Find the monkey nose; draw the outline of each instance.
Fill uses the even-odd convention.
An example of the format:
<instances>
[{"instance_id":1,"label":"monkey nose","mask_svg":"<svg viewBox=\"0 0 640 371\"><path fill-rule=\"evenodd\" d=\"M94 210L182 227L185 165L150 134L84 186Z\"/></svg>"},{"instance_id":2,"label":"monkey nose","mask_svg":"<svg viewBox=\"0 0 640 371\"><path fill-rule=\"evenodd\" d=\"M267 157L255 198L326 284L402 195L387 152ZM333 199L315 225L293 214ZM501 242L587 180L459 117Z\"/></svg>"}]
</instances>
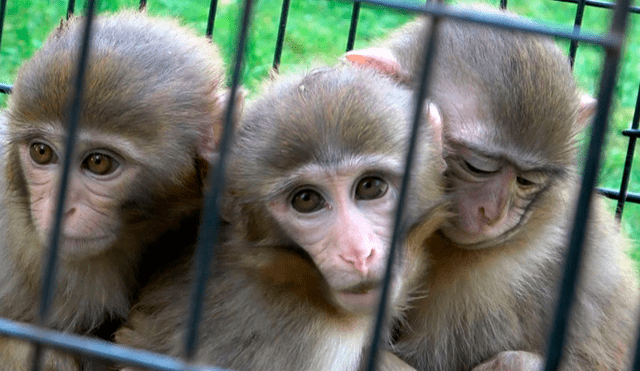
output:
<instances>
[{"instance_id":1,"label":"monkey nose","mask_svg":"<svg viewBox=\"0 0 640 371\"><path fill-rule=\"evenodd\" d=\"M479 213L485 224L489 226L492 226L498 223L498 222L501 218L501 213L497 212L487 212L487 210L484 206L479 208Z\"/></svg>"}]
</instances>

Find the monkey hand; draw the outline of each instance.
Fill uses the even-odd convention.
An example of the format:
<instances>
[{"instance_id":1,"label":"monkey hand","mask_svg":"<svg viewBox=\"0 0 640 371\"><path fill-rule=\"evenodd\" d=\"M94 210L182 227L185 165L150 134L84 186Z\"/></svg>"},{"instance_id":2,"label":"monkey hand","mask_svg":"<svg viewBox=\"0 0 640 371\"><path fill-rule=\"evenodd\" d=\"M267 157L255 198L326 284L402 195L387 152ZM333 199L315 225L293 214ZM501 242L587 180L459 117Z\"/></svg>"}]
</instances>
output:
<instances>
[{"instance_id":1,"label":"monkey hand","mask_svg":"<svg viewBox=\"0 0 640 371\"><path fill-rule=\"evenodd\" d=\"M32 364L33 345L26 342L13 339L4 338L0 338L0 364L3 370L22 371L31 370ZM48 371L81 371L81 366L78 358L69 354L64 353L49 349L43 350L42 361L42 366L39 370Z\"/></svg>"},{"instance_id":2,"label":"monkey hand","mask_svg":"<svg viewBox=\"0 0 640 371\"><path fill-rule=\"evenodd\" d=\"M377 369L379 371L416 371L415 369L406 363L394 354L389 351L385 350L381 350L379 356L380 354L379 363Z\"/></svg>"},{"instance_id":3,"label":"monkey hand","mask_svg":"<svg viewBox=\"0 0 640 371\"><path fill-rule=\"evenodd\" d=\"M540 371L544 366L544 358L540 355L534 353L523 351L504 351L488 361L487 361L472 369L472 371Z\"/></svg>"}]
</instances>

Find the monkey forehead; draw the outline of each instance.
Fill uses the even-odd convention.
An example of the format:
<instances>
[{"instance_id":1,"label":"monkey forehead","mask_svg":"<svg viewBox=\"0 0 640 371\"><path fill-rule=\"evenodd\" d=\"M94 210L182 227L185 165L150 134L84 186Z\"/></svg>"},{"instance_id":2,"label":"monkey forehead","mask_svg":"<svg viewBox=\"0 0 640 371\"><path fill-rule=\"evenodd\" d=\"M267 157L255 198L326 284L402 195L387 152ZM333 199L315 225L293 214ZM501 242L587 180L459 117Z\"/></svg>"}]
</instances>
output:
<instances>
[{"instance_id":1,"label":"monkey forehead","mask_svg":"<svg viewBox=\"0 0 640 371\"><path fill-rule=\"evenodd\" d=\"M124 12L113 15L96 17L93 30L85 85L81 125L95 127L105 131L149 139L191 136L195 138L213 122L212 117L218 114L216 91L222 80L223 71L217 49L203 37L197 37L194 33L179 27L176 22L146 16L140 13ZM66 124L66 116L73 90L73 77L76 69L83 22L81 18L74 18L57 29L47 40L41 49L19 71L10 104L12 112L22 115L18 120L25 122L56 120Z\"/></svg>"},{"instance_id":2,"label":"monkey forehead","mask_svg":"<svg viewBox=\"0 0 640 371\"><path fill-rule=\"evenodd\" d=\"M354 154L381 154L392 157L404 155L410 134L412 99L411 93L386 77L379 76L373 72L352 68L326 68L303 75L283 79L269 86L265 94L252 103L246 111L237 137L239 151L266 167L290 169L312 162L331 163ZM429 129L423 127L420 145L430 146Z\"/></svg>"}]
</instances>

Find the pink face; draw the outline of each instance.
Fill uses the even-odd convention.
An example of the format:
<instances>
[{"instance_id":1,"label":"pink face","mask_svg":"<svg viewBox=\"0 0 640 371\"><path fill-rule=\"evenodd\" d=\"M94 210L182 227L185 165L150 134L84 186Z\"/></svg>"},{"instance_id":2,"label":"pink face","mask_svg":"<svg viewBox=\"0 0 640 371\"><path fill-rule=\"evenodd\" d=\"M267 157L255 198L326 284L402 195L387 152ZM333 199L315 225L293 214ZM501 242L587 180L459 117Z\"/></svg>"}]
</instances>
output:
<instances>
[{"instance_id":1,"label":"pink face","mask_svg":"<svg viewBox=\"0 0 640 371\"><path fill-rule=\"evenodd\" d=\"M461 148L457 150L458 156L453 156L447 160L449 168L449 180L452 192L452 202L455 213L455 217L443 228L443 232L451 239L467 248L471 249L487 247L488 243L517 228L529 218L528 207L535 197L536 193L546 186L548 177L537 171L521 171L505 161L484 156L468 148Z\"/></svg>"},{"instance_id":2,"label":"pink face","mask_svg":"<svg viewBox=\"0 0 640 371\"><path fill-rule=\"evenodd\" d=\"M309 166L296 173L292 182L295 186L292 190L276 196L268 205L272 214L292 239L309 253L332 288L339 303L352 312L367 312L375 310L378 303L381 283L384 275L388 253L391 241L394 212L396 207L399 177L396 164L390 167L378 164L374 161L367 164L346 164L329 168L318 165Z\"/></svg>"},{"instance_id":3,"label":"pink face","mask_svg":"<svg viewBox=\"0 0 640 371\"><path fill-rule=\"evenodd\" d=\"M136 162L130 160L131 157L123 155L131 147L123 141L110 137L101 142L100 135L94 134L89 141L80 135L76 151L71 164L61 235L61 250L65 255L80 258L98 254L110 247L118 237L122 225L118 212L127 188L132 182L139 168ZM21 144L19 149L21 166L24 171L30 198L30 208L31 216L38 234L43 243L47 244L52 225L56 206L62 155L63 139L61 135L51 134L30 139Z\"/></svg>"}]
</instances>

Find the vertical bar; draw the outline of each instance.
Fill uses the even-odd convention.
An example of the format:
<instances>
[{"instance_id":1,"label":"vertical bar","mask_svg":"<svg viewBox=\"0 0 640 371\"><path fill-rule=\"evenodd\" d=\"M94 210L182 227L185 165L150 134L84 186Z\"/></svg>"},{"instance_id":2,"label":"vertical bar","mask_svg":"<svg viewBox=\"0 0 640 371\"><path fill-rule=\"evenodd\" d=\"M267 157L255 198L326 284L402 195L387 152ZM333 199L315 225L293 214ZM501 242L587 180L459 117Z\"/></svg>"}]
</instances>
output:
<instances>
[{"instance_id":1,"label":"vertical bar","mask_svg":"<svg viewBox=\"0 0 640 371\"><path fill-rule=\"evenodd\" d=\"M637 137L632 134L629 138L628 148L624 166L619 195L616 211L616 217L619 221L621 219L627 194L628 187L635 149ZM631 129L638 129L640 118L640 87L639 87L634 114L632 121Z\"/></svg>"},{"instance_id":2,"label":"vertical bar","mask_svg":"<svg viewBox=\"0 0 640 371\"><path fill-rule=\"evenodd\" d=\"M211 39L214 27L215 17L217 9L217 0L211 0L210 5L208 20L207 21L206 36Z\"/></svg>"},{"instance_id":3,"label":"vertical bar","mask_svg":"<svg viewBox=\"0 0 640 371\"><path fill-rule=\"evenodd\" d=\"M6 6L7 0L0 0L0 45L1 47L2 36L4 23L4 19L6 10Z\"/></svg>"},{"instance_id":4,"label":"vertical bar","mask_svg":"<svg viewBox=\"0 0 640 371\"><path fill-rule=\"evenodd\" d=\"M219 162L214 171L209 176L208 182L210 191L205 195L204 210L199 234L194 262L196 268L193 276L194 286L191 297L189 316L184 340L185 344L184 352L187 360L192 360L197 346L198 330L198 324L201 314L205 288L213 255L213 249L219 240L219 207L220 197L223 191L226 160L233 134L234 122L233 124L236 93L240 80L246 44L247 34L250 19L253 0L245 0L241 29L239 34L231 88L225 115L225 123L220 146Z\"/></svg>"},{"instance_id":5,"label":"vertical bar","mask_svg":"<svg viewBox=\"0 0 640 371\"><path fill-rule=\"evenodd\" d=\"M396 212L392 240L383 283L379 307L374 329L370 344L371 344L366 363L366 371L375 371L377 364L378 347L381 340L381 334L385 324L386 313L388 306L388 295L389 287L393 273L394 261L397 255L402 252L397 247L400 235L406 232L402 224L402 216L406 202L406 195L409 183L411 179L411 172L414 159L415 148L420 124L422 118L425 101L428 95L429 79L432 63L436 52L437 25L439 18L433 17L431 26L427 28L428 36L420 77L421 84L419 86L415 100L413 122L411 136L409 140L405 166Z\"/></svg>"},{"instance_id":6,"label":"vertical bar","mask_svg":"<svg viewBox=\"0 0 640 371\"><path fill-rule=\"evenodd\" d=\"M583 242L586 225L590 212L591 197L594 187L601 158L601 153L607 126L611 100L614 88L622 45L606 48L607 55L605 60L598 99L598 104L589 147L585 164L591 164L585 166L582 183L577 204L566 262L559 299L556 308L556 315L547 351L547 357L545 371L557 370L561 361L568 317L575 294L575 284L579 275ZM628 9L630 0L619 0L615 7L610 35L619 37L620 42L622 42L626 26Z\"/></svg>"},{"instance_id":7,"label":"vertical bar","mask_svg":"<svg viewBox=\"0 0 640 371\"><path fill-rule=\"evenodd\" d=\"M80 120L86 67L88 63L90 42L90 36L96 0L88 0L86 15L79 53L79 59L74 83L73 100L67 118L69 122L62 164L60 186L58 192L52 231L49 237L49 248L46 253L46 259L43 265L43 273L41 285L41 296L37 319L37 323L42 326L47 325L53 294L57 264L58 252L64 205L66 197L71 160L75 144L77 128ZM36 345L33 360L33 371L38 371L42 350L41 345Z\"/></svg>"},{"instance_id":8,"label":"vertical bar","mask_svg":"<svg viewBox=\"0 0 640 371\"><path fill-rule=\"evenodd\" d=\"M280 63L284 39L288 17L288 13L290 6L290 0L283 0L282 8L281 13L278 33L277 38L273 64L273 69L278 73Z\"/></svg>"},{"instance_id":9,"label":"vertical bar","mask_svg":"<svg viewBox=\"0 0 640 371\"><path fill-rule=\"evenodd\" d=\"M359 16L361 5L361 1L355 1L353 7L350 27L347 44L346 50L347 52L353 50L357 28Z\"/></svg>"},{"instance_id":10,"label":"vertical bar","mask_svg":"<svg viewBox=\"0 0 640 371\"><path fill-rule=\"evenodd\" d=\"M66 18L68 19L74 14L75 4L75 0L69 0L67 9L67 13Z\"/></svg>"},{"instance_id":11,"label":"vertical bar","mask_svg":"<svg viewBox=\"0 0 640 371\"><path fill-rule=\"evenodd\" d=\"M500 9L506 9L507 7L507 0L501 0L500 3Z\"/></svg>"},{"instance_id":12,"label":"vertical bar","mask_svg":"<svg viewBox=\"0 0 640 371\"><path fill-rule=\"evenodd\" d=\"M583 17L585 8L586 0L579 0L576 11L576 15L574 25L574 34L579 34L580 28L582 24ZM576 54L578 46L578 41L572 38L570 45L569 58L571 67L573 68L575 61Z\"/></svg>"},{"instance_id":13,"label":"vertical bar","mask_svg":"<svg viewBox=\"0 0 640 371\"><path fill-rule=\"evenodd\" d=\"M143 10L145 9L147 4L147 0L140 0L139 9L139 10Z\"/></svg>"}]
</instances>

